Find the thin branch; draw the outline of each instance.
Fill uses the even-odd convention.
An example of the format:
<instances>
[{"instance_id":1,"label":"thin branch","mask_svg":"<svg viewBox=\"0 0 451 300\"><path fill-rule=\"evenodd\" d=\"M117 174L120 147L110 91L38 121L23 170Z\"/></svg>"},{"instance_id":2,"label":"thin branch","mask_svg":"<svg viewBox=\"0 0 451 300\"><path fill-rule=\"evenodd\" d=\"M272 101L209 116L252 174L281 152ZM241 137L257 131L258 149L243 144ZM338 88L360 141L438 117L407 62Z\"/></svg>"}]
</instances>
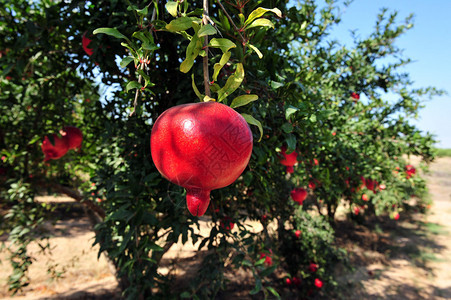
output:
<instances>
[{"instance_id":1,"label":"thin branch","mask_svg":"<svg viewBox=\"0 0 451 300\"><path fill-rule=\"evenodd\" d=\"M138 98L140 89L137 89L135 93L135 95L133 107L133 111L129 114L130 117L135 113L138 101ZM155 6L152 13L152 16L150 22L152 22L155 20L156 16L156 11ZM141 84L142 80L142 75L139 75L138 79L138 83ZM144 68L144 64L146 63L142 62L140 66L141 70L145 69ZM148 6L150 6L151 3L150 2Z\"/></svg>"},{"instance_id":2,"label":"thin branch","mask_svg":"<svg viewBox=\"0 0 451 300\"><path fill-rule=\"evenodd\" d=\"M38 185L50 188L58 192L66 195L72 198L76 201L86 206L93 211L98 214L99 217L103 219L105 218L105 212L101 207L97 205L89 199L85 199L82 194L75 190L55 182L45 182L39 181L41 182L37 182Z\"/></svg>"},{"instance_id":3,"label":"thin branch","mask_svg":"<svg viewBox=\"0 0 451 300\"><path fill-rule=\"evenodd\" d=\"M217 2L218 4L225 14L229 21L232 25L236 31L239 35L242 41L243 47L246 43L246 39L242 36L240 29L236 26L231 17L228 13L225 8L220 1L221 0L217 0Z\"/></svg>"},{"instance_id":4,"label":"thin branch","mask_svg":"<svg viewBox=\"0 0 451 300\"><path fill-rule=\"evenodd\" d=\"M209 76L208 61L208 45L209 41L208 40L208 35L205 35L204 40L204 47L203 47L206 53L204 57L203 58L203 71L204 79L205 95L209 97L211 97L210 84ZM209 24L208 23L208 0L203 0L203 16L202 21L203 25Z\"/></svg>"}]
</instances>

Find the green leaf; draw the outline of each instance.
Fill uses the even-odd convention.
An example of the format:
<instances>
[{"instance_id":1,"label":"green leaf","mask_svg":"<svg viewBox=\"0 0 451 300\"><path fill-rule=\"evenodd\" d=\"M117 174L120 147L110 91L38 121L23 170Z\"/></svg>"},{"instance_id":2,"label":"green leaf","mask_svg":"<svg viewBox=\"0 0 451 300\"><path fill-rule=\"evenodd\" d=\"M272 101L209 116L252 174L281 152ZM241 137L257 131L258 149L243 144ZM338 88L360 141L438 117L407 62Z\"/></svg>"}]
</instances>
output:
<instances>
[{"instance_id":1,"label":"green leaf","mask_svg":"<svg viewBox=\"0 0 451 300\"><path fill-rule=\"evenodd\" d=\"M285 118L288 120L291 115L299 110L299 109L295 107L290 105L290 106L286 108L285 113Z\"/></svg>"},{"instance_id":2,"label":"green leaf","mask_svg":"<svg viewBox=\"0 0 451 300\"><path fill-rule=\"evenodd\" d=\"M281 129L286 133L291 133L293 131L293 127L292 124L291 124L287 122L285 123L281 126Z\"/></svg>"},{"instance_id":3,"label":"green leaf","mask_svg":"<svg viewBox=\"0 0 451 300\"><path fill-rule=\"evenodd\" d=\"M234 108L238 107L243 106L251 102L258 100L258 97L259 96L251 94L253 95L243 95L239 96L234 99L233 100L230 106L230 107Z\"/></svg>"},{"instance_id":4,"label":"green leaf","mask_svg":"<svg viewBox=\"0 0 451 300\"><path fill-rule=\"evenodd\" d=\"M317 119L316 115L314 114L312 114L309 119L312 123L316 123Z\"/></svg>"},{"instance_id":5,"label":"green leaf","mask_svg":"<svg viewBox=\"0 0 451 300\"><path fill-rule=\"evenodd\" d=\"M197 35L194 35L191 40L186 50L186 56L185 60L181 63L180 67L180 71L184 73L187 73L192 67L194 63L195 58L199 55L199 53L202 48L202 43L200 39L199 39Z\"/></svg>"},{"instance_id":6,"label":"green leaf","mask_svg":"<svg viewBox=\"0 0 451 300\"><path fill-rule=\"evenodd\" d=\"M217 33L216 29L210 24L208 24L206 25L201 27L201 28L198 32L198 36L201 37L209 35L213 35Z\"/></svg>"},{"instance_id":7,"label":"green leaf","mask_svg":"<svg viewBox=\"0 0 451 300\"><path fill-rule=\"evenodd\" d=\"M244 69L242 63L238 63L236 68L235 73L230 76L227 81L223 88L221 88L218 92L218 102L220 102L235 91L241 84L244 78Z\"/></svg>"},{"instance_id":8,"label":"green leaf","mask_svg":"<svg viewBox=\"0 0 451 300\"><path fill-rule=\"evenodd\" d=\"M237 46L231 40L224 38L212 38L209 43L209 47L218 48L220 48L223 52L224 53L228 52L231 48L235 48Z\"/></svg>"},{"instance_id":9,"label":"green leaf","mask_svg":"<svg viewBox=\"0 0 451 300\"><path fill-rule=\"evenodd\" d=\"M267 291L268 290L276 297L278 298L276 299L280 299L281 298L277 291L272 287L267 287Z\"/></svg>"},{"instance_id":10,"label":"green leaf","mask_svg":"<svg viewBox=\"0 0 451 300\"><path fill-rule=\"evenodd\" d=\"M171 21L170 23L166 25L166 29L172 32L183 31L188 29L192 27L192 19L188 17L181 17Z\"/></svg>"},{"instance_id":11,"label":"green leaf","mask_svg":"<svg viewBox=\"0 0 451 300\"><path fill-rule=\"evenodd\" d=\"M275 27L273 23L269 20L264 18L259 18L254 21L248 26L245 28L248 29L258 27L269 27L273 28Z\"/></svg>"},{"instance_id":12,"label":"green leaf","mask_svg":"<svg viewBox=\"0 0 451 300\"><path fill-rule=\"evenodd\" d=\"M263 55L258 48L250 44L248 44L249 47L254 51L255 51L260 59L264 56Z\"/></svg>"},{"instance_id":13,"label":"green leaf","mask_svg":"<svg viewBox=\"0 0 451 300\"><path fill-rule=\"evenodd\" d=\"M260 273L260 276L263 277L267 276L274 272L274 271L276 268L275 264L274 266L269 267L264 270Z\"/></svg>"},{"instance_id":14,"label":"green leaf","mask_svg":"<svg viewBox=\"0 0 451 300\"><path fill-rule=\"evenodd\" d=\"M272 12L276 14L277 16L281 18L282 17L282 13L281 12L278 8L270 9L259 7L258 8L251 12L251 13L247 19L244 24L244 28L245 27L252 23L255 19L259 18L265 14L267 12Z\"/></svg>"},{"instance_id":15,"label":"green leaf","mask_svg":"<svg viewBox=\"0 0 451 300\"><path fill-rule=\"evenodd\" d=\"M251 291L250 292L251 295L254 295L261 291L262 287L261 279L257 277L256 280L256 284L253 290Z\"/></svg>"},{"instance_id":16,"label":"green leaf","mask_svg":"<svg viewBox=\"0 0 451 300\"><path fill-rule=\"evenodd\" d=\"M215 63L214 67L213 80L216 81L220 71L222 68L228 61L231 55L231 52L224 52L222 56L219 63Z\"/></svg>"},{"instance_id":17,"label":"green leaf","mask_svg":"<svg viewBox=\"0 0 451 300\"><path fill-rule=\"evenodd\" d=\"M128 83L126 87L126 92L127 92L132 89L140 89L142 87L140 83L136 81L132 81L128 82Z\"/></svg>"},{"instance_id":18,"label":"green leaf","mask_svg":"<svg viewBox=\"0 0 451 300\"><path fill-rule=\"evenodd\" d=\"M99 28L93 31L93 34L97 34L102 33L115 37L120 39L124 39L130 42L128 38L117 30L118 29L113 28L109 28L103 27L104 28Z\"/></svg>"},{"instance_id":19,"label":"green leaf","mask_svg":"<svg viewBox=\"0 0 451 300\"><path fill-rule=\"evenodd\" d=\"M296 138L293 134L289 134L286 139L287 148L288 148L286 152L288 154L292 152L296 149Z\"/></svg>"},{"instance_id":20,"label":"green leaf","mask_svg":"<svg viewBox=\"0 0 451 300\"><path fill-rule=\"evenodd\" d=\"M201 94L197 87L195 83L194 76L194 74L192 74L192 87L197 97L202 101L203 101L204 97L205 96Z\"/></svg>"},{"instance_id":21,"label":"green leaf","mask_svg":"<svg viewBox=\"0 0 451 300\"><path fill-rule=\"evenodd\" d=\"M34 137L28 144L30 145L35 143L40 140L41 140L41 136L38 135Z\"/></svg>"},{"instance_id":22,"label":"green leaf","mask_svg":"<svg viewBox=\"0 0 451 300\"><path fill-rule=\"evenodd\" d=\"M186 291L180 294L180 298L184 299L192 297L190 296L192 295L188 292Z\"/></svg>"},{"instance_id":23,"label":"green leaf","mask_svg":"<svg viewBox=\"0 0 451 300\"><path fill-rule=\"evenodd\" d=\"M280 82L272 81L270 81L270 84L271 88L276 89L277 89L284 86L284 84Z\"/></svg>"},{"instance_id":24,"label":"green leaf","mask_svg":"<svg viewBox=\"0 0 451 300\"><path fill-rule=\"evenodd\" d=\"M167 10L174 18L177 17L177 13L178 3L177 1L168 1L165 6Z\"/></svg>"},{"instance_id":25,"label":"green leaf","mask_svg":"<svg viewBox=\"0 0 451 300\"><path fill-rule=\"evenodd\" d=\"M128 57L124 57L121 62L120 65L123 68L125 68L128 64L134 60L135 59L131 56L126 56Z\"/></svg>"},{"instance_id":26,"label":"green leaf","mask_svg":"<svg viewBox=\"0 0 451 300\"><path fill-rule=\"evenodd\" d=\"M260 137L258 141L259 142L260 142L263 135L263 130L262 126L260 122L250 115L246 114L241 114L246 121L248 123L252 125L257 126L260 132Z\"/></svg>"}]
</instances>

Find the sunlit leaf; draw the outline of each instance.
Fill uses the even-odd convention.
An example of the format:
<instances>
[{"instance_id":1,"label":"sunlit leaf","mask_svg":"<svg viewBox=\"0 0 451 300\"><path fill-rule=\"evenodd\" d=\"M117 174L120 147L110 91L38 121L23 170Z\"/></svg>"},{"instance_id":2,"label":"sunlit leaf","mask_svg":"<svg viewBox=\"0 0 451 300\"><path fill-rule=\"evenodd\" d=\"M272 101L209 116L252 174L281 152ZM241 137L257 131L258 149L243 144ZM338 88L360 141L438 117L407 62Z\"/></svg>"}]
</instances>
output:
<instances>
[{"instance_id":1,"label":"sunlit leaf","mask_svg":"<svg viewBox=\"0 0 451 300\"><path fill-rule=\"evenodd\" d=\"M230 107L234 108L238 107L243 106L251 102L258 100L258 96L256 95L242 95L240 96L239 96L234 99L233 100L230 106Z\"/></svg>"},{"instance_id":2,"label":"sunlit leaf","mask_svg":"<svg viewBox=\"0 0 451 300\"><path fill-rule=\"evenodd\" d=\"M252 125L257 126L260 132L260 137L258 141L259 142L260 142L262 137L263 137L263 128L260 122L261 121L256 120L253 116L246 114L241 114L246 121L248 123Z\"/></svg>"},{"instance_id":3,"label":"sunlit leaf","mask_svg":"<svg viewBox=\"0 0 451 300\"><path fill-rule=\"evenodd\" d=\"M245 20L244 27L245 27L252 23L255 19L259 18L265 14L267 12L272 12L276 14L277 16L281 18L282 17L282 13L281 12L278 8L270 9L259 7L258 8L251 12L251 13L246 21Z\"/></svg>"}]
</instances>

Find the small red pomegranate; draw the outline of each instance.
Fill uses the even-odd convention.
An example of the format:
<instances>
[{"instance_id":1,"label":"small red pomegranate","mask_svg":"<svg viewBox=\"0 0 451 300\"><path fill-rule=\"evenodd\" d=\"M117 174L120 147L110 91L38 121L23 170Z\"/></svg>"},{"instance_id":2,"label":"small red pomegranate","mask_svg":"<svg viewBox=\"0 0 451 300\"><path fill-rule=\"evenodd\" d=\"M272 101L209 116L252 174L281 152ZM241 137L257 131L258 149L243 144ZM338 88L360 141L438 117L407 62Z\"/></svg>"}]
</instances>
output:
<instances>
[{"instance_id":1,"label":"small red pomegranate","mask_svg":"<svg viewBox=\"0 0 451 300\"><path fill-rule=\"evenodd\" d=\"M92 48L88 48L89 44L93 41L92 40L86 37L86 32L85 32L82 37L82 46L84 50L87 54L89 56L91 56L93 54L93 50Z\"/></svg>"},{"instance_id":2,"label":"small red pomegranate","mask_svg":"<svg viewBox=\"0 0 451 300\"><path fill-rule=\"evenodd\" d=\"M159 116L154 125L151 134L151 155L156 167L163 176L173 183L184 187L187 192L187 207L193 216L202 216L207 209L210 201L210 191L230 185L240 176L248 164L252 151L253 142L252 133L245 119L233 109L223 104L215 102L204 102L176 106L169 109Z\"/></svg>"},{"instance_id":3,"label":"small red pomegranate","mask_svg":"<svg viewBox=\"0 0 451 300\"><path fill-rule=\"evenodd\" d=\"M323 283L320 279L316 278L314 282L314 285L319 289L321 289L323 287Z\"/></svg>"},{"instance_id":4,"label":"small red pomegranate","mask_svg":"<svg viewBox=\"0 0 451 300\"><path fill-rule=\"evenodd\" d=\"M414 175L416 174L416 168L412 165L407 165L405 166L406 174L406 178L408 179Z\"/></svg>"},{"instance_id":5,"label":"small red pomegranate","mask_svg":"<svg viewBox=\"0 0 451 300\"><path fill-rule=\"evenodd\" d=\"M67 144L66 140L60 137L56 134L52 134L54 142L53 146L48 136L45 137L43 143L41 144L41 148L43 152L45 155L44 161L47 161L51 159L58 159L65 155L69 149L68 142Z\"/></svg>"},{"instance_id":6,"label":"small red pomegranate","mask_svg":"<svg viewBox=\"0 0 451 300\"><path fill-rule=\"evenodd\" d=\"M220 222L220 226L222 230L228 231L232 230L234 228L234 224L231 218L227 216L225 216Z\"/></svg>"},{"instance_id":7,"label":"small red pomegranate","mask_svg":"<svg viewBox=\"0 0 451 300\"><path fill-rule=\"evenodd\" d=\"M319 265L314 263L310 263L309 268L310 272L316 272L318 270L319 266Z\"/></svg>"},{"instance_id":8,"label":"small red pomegranate","mask_svg":"<svg viewBox=\"0 0 451 300\"><path fill-rule=\"evenodd\" d=\"M294 151L289 154L286 154L287 148L286 144L285 146L284 144L281 149L282 156L280 159L280 163L288 168L286 168L287 173L292 173L295 171L294 170L293 166L297 163L297 159L298 153L297 153Z\"/></svg>"},{"instance_id":9,"label":"small red pomegranate","mask_svg":"<svg viewBox=\"0 0 451 300\"><path fill-rule=\"evenodd\" d=\"M351 94L351 98L352 98L354 102L355 100L355 102L360 99L360 95L358 93L352 92Z\"/></svg>"},{"instance_id":10,"label":"small red pomegranate","mask_svg":"<svg viewBox=\"0 0 451 300\"><path fill-rule=\"evenodd\" d=\"M76 127L70 126L65 126L60 132L63 138L67 143L69 147L69 149L80 149L83 139L83 135L81 131L81 130Z\"/></svg>"},{"instance_id":11,"label":"small red pomegranate","mask_svg":"<svg viewBox=\"0 0 451 300\"><path fill-rule=\"evenodd\" d=\"M296 189L292 190L290 194L291 194L292 199L300 205L302 205L303 201L306 199L307 195L307 191L303 188L294 188Z\"/></svg>"}]
</instances>

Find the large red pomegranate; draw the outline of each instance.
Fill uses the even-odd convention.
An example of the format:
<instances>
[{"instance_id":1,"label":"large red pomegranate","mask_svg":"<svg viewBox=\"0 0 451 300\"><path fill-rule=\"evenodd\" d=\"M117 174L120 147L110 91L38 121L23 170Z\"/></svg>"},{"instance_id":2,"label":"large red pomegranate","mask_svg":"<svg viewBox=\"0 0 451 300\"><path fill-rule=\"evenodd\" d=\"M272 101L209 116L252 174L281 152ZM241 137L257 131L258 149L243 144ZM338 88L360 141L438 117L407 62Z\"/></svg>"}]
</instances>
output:
<instances>
[{"instance_id":1,"label":"large red pomegranate","mask_svg":"<svg viewBox=\"0 0 451 300\"><path fill-rule=\"evenodd\" d=\"M69 146L65 139L64 139L60 137L56 134L52 134L54 142L53 146L48 136L45 136L43 143L41 144L41 148L43 152L45 155L44 161L47 161L51 159L58 159L65 155L69 149Z\"/></svg>"},{"instance_id":2,"label":"large red pomegranate","mask_svg":"<svg viewBox=\"0 0 451 300\"><path fill-rule=\"evenodd\" d=\"M240 176L248 164L252 151L253 140L251 130L243 117L230 107L216 102L204 102L176 106L169 109L159 116L154 125L151 134L151 152L152 158L159 172L170 181L185 188L187 192L187 206L192 215L197 216L203 215L207 209L210 201L210 191L230 185Z\"/></svg>"},{"instance_id":3,"label":"large red pomegranate","mask_svg":"<svg viewBox=\"0 0 451 300\"><path fill-rule=\"evenodd\" d=\"M282 156L279 161L280 161L281 164L287 167L286 169L287 173L292 173L295 171L294 170L293 166L297 163L297 159L298 153L297 153L294 151L289 154L286 154L287 148L286 144L285 146L284 144L281 149L281 152Z\"/></svg>"},{"instance_id":4,"label":"large red pomegranate","mask_svg":"<svg viewBox=\"0 0 451 300\"><path fill-rule=\"evenodd\" d=\"M80 129L76 127L70 126L65 126L60 132L63 138L67 143L69 147L69 149L76 149L76 148L80 149L83 139L83 135Z\"/></svg>"}]
</instances>

